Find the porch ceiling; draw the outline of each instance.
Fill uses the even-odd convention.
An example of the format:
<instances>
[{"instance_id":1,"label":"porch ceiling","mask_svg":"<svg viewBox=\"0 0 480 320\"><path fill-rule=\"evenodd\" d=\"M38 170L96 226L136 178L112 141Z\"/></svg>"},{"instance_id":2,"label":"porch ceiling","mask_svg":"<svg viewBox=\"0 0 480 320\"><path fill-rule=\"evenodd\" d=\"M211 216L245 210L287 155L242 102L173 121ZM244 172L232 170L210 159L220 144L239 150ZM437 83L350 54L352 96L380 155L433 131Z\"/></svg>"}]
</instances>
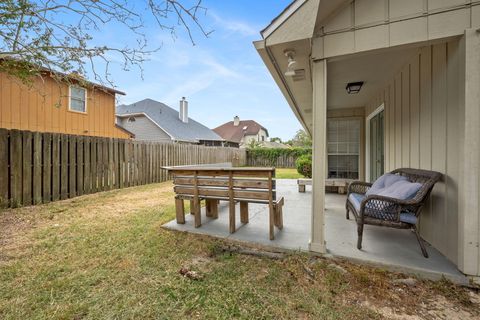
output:
<instances>
[{"instance_id":1,"label":"porch ceiling","mask_svg":"<svg viewBox=\"0 0 480 320\"><path fill-rule=\"evenodd\" d=\"M405 49L383 50L373 53L358 54L336 59L329 60L327 67L327 101L328 109L337 109L344 108L361 107L366 105L373 95L380 91L401 67L417 52L418 48L403 48ZM359 94L348 94L345 88L348 82L364 81L364 84Z\"/></svg>"},{"instance_id":2,"label":"porch ceiling","mask_svg":"<svg viewBox=\"0 0 480 320\"><path fill-rule=\"evenodd\" d=\"M352 108L365 106L373 96L383 88L386 84L418 50L417 46L390 48L328 59L327 72L327 109L335 109ZM310 55L311 51L311 43L306 39L267 47L261 42L255 43L256 47L298 119L307 131L311 132L313 120L313 93ZM284 76L288 62L284 52L287 48L295 51L296 67L304 72L304 77L294 78ZM348 82L363 81L364 84L359 94L348 94L345 89Z\"/></svg>"}]
</instances>

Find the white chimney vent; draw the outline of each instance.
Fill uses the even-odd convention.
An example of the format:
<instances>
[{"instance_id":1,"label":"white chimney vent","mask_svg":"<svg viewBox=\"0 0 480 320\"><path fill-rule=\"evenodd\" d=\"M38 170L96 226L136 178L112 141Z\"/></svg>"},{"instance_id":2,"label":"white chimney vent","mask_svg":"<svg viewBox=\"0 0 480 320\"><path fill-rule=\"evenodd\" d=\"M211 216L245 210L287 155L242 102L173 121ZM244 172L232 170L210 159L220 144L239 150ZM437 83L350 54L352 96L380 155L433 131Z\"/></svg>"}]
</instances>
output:
<instances>
[{"instance_id":1,"label":"white chimney vent","mask_svg":"<svg viewBox=\"0 0 480 320\"><path fill-rule=\"evenodd\" d=\"M238 126L240 124L240 120L239 116L235 116L234 119L234 126Z\"/></svg>"},{"instance_id":2,"label":"white chimney vent","mask_svg":"<svg viewBox=\"0 0 480 320\"><path fill-rule=\"evenodd\" d=\"M188 101L186 101L185 97L182 97L182 100L180 101L179 118L183 123L188 123Z\"/></svg>"}]
</instances>

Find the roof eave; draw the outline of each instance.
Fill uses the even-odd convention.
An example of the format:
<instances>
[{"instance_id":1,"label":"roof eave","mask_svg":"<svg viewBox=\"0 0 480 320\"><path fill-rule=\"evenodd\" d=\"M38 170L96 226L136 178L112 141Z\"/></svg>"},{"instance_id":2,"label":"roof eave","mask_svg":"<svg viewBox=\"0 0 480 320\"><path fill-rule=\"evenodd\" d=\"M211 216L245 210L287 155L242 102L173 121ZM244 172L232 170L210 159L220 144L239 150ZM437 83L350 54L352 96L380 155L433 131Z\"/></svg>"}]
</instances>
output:
<instances>
[{"instance_id":1,"label":"roof eave","mask_svg":"<svg viewBox=\"0 0 480 320\"><path fill-rule=\"evenodd\" d=\"M265 40L268 37L277 29L291 16L306 2L309 0L295 0L287 6L278 16L274 18L268 26L263 29L260 33Z\"/></svg>"},{"instance_id":2,"label":"roof eave","mask_svg":"<svg viewBox=\"0 0 480 320\"><path fill-rule=\"evenodd\" d=\"M300 109L287 83L283 73L278 69L278 64L270 50L266 44L266 40L254 41L254 46L271 74L288 103L294 114L304 129L307 133L312 134L308 127L305 120L302 116Z\"/></svg>"}]
</instances>

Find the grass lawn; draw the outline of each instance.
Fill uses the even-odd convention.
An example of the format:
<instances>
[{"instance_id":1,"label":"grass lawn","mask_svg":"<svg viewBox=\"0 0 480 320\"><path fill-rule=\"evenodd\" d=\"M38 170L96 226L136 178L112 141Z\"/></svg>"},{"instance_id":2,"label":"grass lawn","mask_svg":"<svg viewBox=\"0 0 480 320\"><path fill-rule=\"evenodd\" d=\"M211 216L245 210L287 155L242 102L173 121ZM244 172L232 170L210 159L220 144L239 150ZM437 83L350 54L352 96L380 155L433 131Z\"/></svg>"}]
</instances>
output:
<instances>
[{"instance_id":1,"label":"grass lawn","mask_svg":"<svg viewBox=\"0 0 480 320\"><path fill-rule=\"evenodd\" d=\"M276 168L276 178L279 179L294 179L303 178L303 175L299 174L295 168Z\"/></svg>"},{"instance_id":2,"label":"grass lawn","mask_svg":"<svg viewBox=\"0 0 480 320\"><path fill-rule=\"evenodd\" d=\"M181 319L190 318L213 319L379 319L387 317L398 319L472 319L480 317L479 294L444 281L437 282L419 281L413 286L396 283L395 280L406 276L339 260L329 260L298 253L289 254L285 259L275 260L219 251L224 242L207 237L164 230L160 225L174 218L173 196L171 183L163 183L101 193L39 206L0 211L0 319ZM200 279L191 279L179 273L182 268L197 272Z\"/></svg>"}]
</instances>

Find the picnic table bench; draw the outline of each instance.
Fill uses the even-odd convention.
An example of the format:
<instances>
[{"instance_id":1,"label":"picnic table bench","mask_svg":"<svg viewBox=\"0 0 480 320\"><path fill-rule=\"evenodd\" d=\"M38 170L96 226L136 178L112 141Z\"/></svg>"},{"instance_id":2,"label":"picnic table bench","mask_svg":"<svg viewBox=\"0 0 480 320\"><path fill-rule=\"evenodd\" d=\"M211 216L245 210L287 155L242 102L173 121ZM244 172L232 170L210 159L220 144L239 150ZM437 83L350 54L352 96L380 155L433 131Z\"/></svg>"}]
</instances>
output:
<instances>
[{"instance_id":1,"label":"picnic table bench","mask_svg":"<svg viewBox=\"0 0 480 320\"><path fill-rule=\"evenodd\" d=\"M239 167L201 165L197 166L185 166L165 167L173 176L174 189L175 195L176 217L177 223L185 224L185 200L190 201L191 212L194 216L195 227L201 227L200 200L206 200L206 217L218 218L218 207L219 201L229 201L229 230L232 234L236 231L235 204L240 202L240 219L242 223L248 223L249 219L248 204L253 203L267 204L269 208L269 239L274 240L274 228L283 229L283 214L282 209L284 202L283 196L277 199L275 179L275 168Z\"/></svg>"}]
</instances>

